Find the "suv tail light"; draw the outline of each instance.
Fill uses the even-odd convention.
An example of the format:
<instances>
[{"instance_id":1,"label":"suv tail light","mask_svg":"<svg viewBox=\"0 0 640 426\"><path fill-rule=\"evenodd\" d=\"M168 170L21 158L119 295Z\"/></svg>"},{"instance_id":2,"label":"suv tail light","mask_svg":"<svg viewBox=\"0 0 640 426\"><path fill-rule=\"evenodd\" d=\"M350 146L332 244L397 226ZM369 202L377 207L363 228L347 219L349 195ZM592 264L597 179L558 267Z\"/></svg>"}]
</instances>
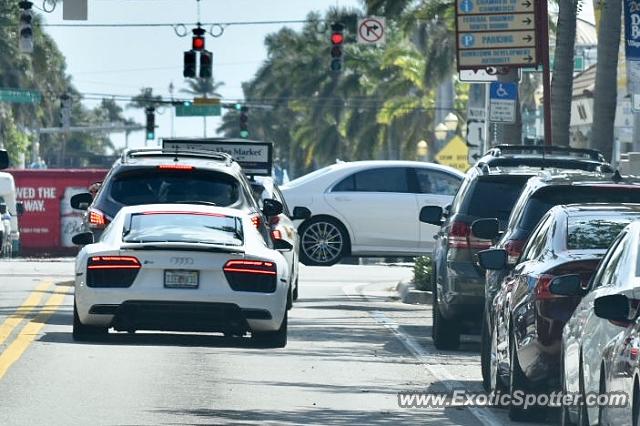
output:
<instances>
[{"instance_id":1,"label":"suv tail light","mask_svg":"<svg viewBox=\"0 0 640 426\"><path fill-rule=\"evenodd\" d=\"M99 210L91 207L88 211L88 224L90 228L95 229L104 229L111 222L104 213Z\"/></svg>"},{"instance_id":2,"label":"suv tail light","mask_svg":"<svg viewBox=\"0 0 640 426\"><path fill-rule=\"evenodd\" d=\"M158 165L156 169L163 170L186 171L191 171L195 170L195 167L190 165L180 164L165 164L163 165Z\"/></svg>"},{"instance_id":3,"label":"suv tail light","mask_svg":"<svg viewBox=\"0 0 640 426\"><path fill-rule=\"evenodd\" d=\"M282 238L282 234L280 230L276 229L271 232L272 239L275 240L281 240Z\"/></svg>"},{"instance_id":4,"label":"suv tail light","mask_svg":"<svg viewBox=\"0 0 640 426\"><path fill-rule=\"evenodd\" d=\"M251 221L255 228L258 229L259 229L262 224L262 219L260 215L259 214L255 214L251 216Z\"/></svg>"},{"instance_id":5,"label":"suv tail light","mask_svg":"<svg viewBox=\"0 0 640 426\"><path fill-rule=\"evenodd\" d=\"M454 221L451 226L449 233L449 237L448 244L449 248L468 249L484 249L489 248L492 244L490 240L479 239L471 234L471 229L470 225L464 222Z\"/></svg>"},{"instance_id":6,"label":"suv tail light","mask_svg":"<svg viewBox=\"0 0 640 426\"><path fill-rule=\"evenodd\" d=\"M234 291L258 292L267 293L275 292L277 281L277 270L276 266L273 262L252 260L230 260L224 265L223 270L229 284Z\"/></svg>"},{"instance_id":7,"label":"suv tail light","mask_svg":"<svg viewBox=\"0 0 640 426\"><path fill-rule=\"evenodd\" d=\"M545 274L538 276L535 286L534 292L537 300L542 300L551 299L562 296L553 295L550 291L549 288L551 282L555 277L570 274L578 274L581 278L582 286L586 288L599 263L598 259L593 259L591 260L587 260L571 262L560 265L550 270Z\"/></svg>"},{"instance_id":8,"label":"suv tail light","mask_svg":"<svg viewBox=\"0 0 640 426\"><path fill-rule=\"evenodd\" d=\"M524 240L510 240L506 242L504 247L507 253L507 263L511 265L515 265L521 254L524 246L525 242Z\"/></svg>"},{"instance_id":9,"label":"suv tail light","mask_svg":"<svg viewBox=\"0 0 640 426\"><path fill-rule=\"evenodd\" d=\"M87 287L94 287L125 288L132 285L138 273L141 268L141 264L137 258L129 256L94 256L89 259L87 269Z\"/></svg>"},{"instance_id":10,"label":"suv tail light","mask_svg":"<svg viewBox=\"0 0 640 426\"><path fill-rule=\"evenodd\" d=\"M554 277L556 276L547 274L542 274L538 276L538 277L535 283L534 292L536 300L543 300L550 299L558 297L558 296L552 294L549 289L549 286Z\"/></svg>"}]
</instances>

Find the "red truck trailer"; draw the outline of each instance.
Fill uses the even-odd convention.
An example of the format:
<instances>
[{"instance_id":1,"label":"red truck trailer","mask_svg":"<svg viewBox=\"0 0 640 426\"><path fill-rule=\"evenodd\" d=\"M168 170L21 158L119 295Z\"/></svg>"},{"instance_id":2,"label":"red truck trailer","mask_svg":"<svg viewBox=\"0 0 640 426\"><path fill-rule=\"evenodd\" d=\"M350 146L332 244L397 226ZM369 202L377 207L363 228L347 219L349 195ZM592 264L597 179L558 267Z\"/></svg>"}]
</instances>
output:
<instances>
[{"instance_id":1,"label":"red truck trailer","mask_svg":"<svg viewBox=\"0 0 640 426\"><path fill-rule=\"evenodd\" d=\"M82 212L71 209L69 202L70 198L77 193L86 192L91 184L102 181L109 170L103 169L37 169L15 170L5 170L14 176L18 201L23 202L25 213L20 218L20 254L27 256L73 255L79 250L71 243L71 237L82 230Z\"/></svg>"}]
</instances>

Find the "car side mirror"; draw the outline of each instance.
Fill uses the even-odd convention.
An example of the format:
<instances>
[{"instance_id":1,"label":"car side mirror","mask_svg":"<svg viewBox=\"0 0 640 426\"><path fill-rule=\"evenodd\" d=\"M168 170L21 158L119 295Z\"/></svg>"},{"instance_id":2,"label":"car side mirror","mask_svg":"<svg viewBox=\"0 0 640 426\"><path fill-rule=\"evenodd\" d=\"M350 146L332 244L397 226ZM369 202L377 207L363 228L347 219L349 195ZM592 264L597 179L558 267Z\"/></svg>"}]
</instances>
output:
<instances>
[{"instance_id":1,"label":"car side mirror","mask_svg":"<svg viewBox=\"0 0 640 426\"><path fill-rule=\"evenodd\" d=\"M17 202L16 205L16 212L17 216L21 216L25 213L25 209L24 204L23 202Z\"/></svg>"},{"instance_id":2,"label":"car side mirror","mask_svg":"<svg viewBox=\"0 0 640 426\"><path fill-rule=\"evenodd\" d=\"M596 316L613 322L622 323L618 325L626 325L632 321L630 302L629 298L621 294L615 294L598 297L594 301L594 312Z\"/></svg>"},{"instance_id":3,"label":"car side mirror","mask_svg":"<svg viewBox=\"0 0 640 426\"><path fill-rule=\"evenodd\" d=\"M585 291L582 285L582 280L580 276L576 274L570 274L556 277L549 283L549 290L552 294L560 296L567 296L580 297L584 295Z\"/></svg>"},{"instance_id":4,"label":"car side mirror","mask_svg":"<svg viewBox=\"0 0 640 426\"><path fill-rule=\"evenodd\" d=\"M293 249L293 245L289 242L285 240L281 239L277 239L275 240L274 241L274 248L279 251L286 252L292 251Z\"/></svg>"},{"instance_id":5,"label":"car side mirror","mask_svg":"<svg viewBox=\"0 0 640 426\"><path fill-rule=\"evenodd\" d=\"M426 206L421 209L419 218L420 222L421 222L438 226L442 226L443 208L439 206Z\"/></svg>"},{"instance_id":6,"label":"car side mirror","mask_svg":"<svg viewBox=\"0 0 640 426\"><path fill-rule=\"evenodd\" d=\"M450 216L451 210L452 205L450 204L446 206L445 206L443 210L442 215L443 218L447 218Z\"/></svg>"},{"instance_id":7,"label":"car side mirror","mask_svg":"<svg viewBox=\"0 0 640 426\"><path fill-rule=\"evenodd\" d=\"M72 242L74 245L78 245L80 246L84 245L93 244L94 242L94 236L92 232L83 232L85 233L80 233L73 236L72 238Z\"/></svg>"},{"instance_id":8,"label":"car side mirror","mask_svg":"<svg viewBox=\"0 0 640 426\"><path fill-rule=\"evenodd\" d=\"M93 196L89 193L81 193L75 195L71 197L70 204L73 209L82 210L87 210L93 201Z\"/></svg>"},{"instance_id":9,"label":"car side mirror","mask_svg":"<svg viewBox=\"0 0 640 426\"><path fill-rule=\"evenodd\" d=\"M5 169L9 167L9 159L8 152L5 150L0 150L0 170Z\"/></svg>"},{"instance_id":10,"label":"car side mirror","mask_svg":"<svg viewBox=\"0 0 640 426\"><path fill-rule=\"evenodd\" d=\"M291 218L293 220L305 220L309 219L312 215L310 210L309 209L305 207L300 207L298 206L293 209L293 212Z\"/></svg>"},{"instance_id":11,"label":"car side mirror","mask_svg":"<svg viewBox=\"0 0 640 426\"><path fill-rule=\"evenodd\" d=\"M283 204L278 201L274 199L263 199L263 207L262 211L266 217L270 217L277 216L283 212Z\"/></svg>"},{"instance_id":12,"label":"car side mirror","mask_svg":"<svg viewBox=\"0 0 640 426\"><path fill-rule=\"evenodd\" d=\"M500 232L499 226L499 222L497 218L487 218L485 219L479 219L474 221L471 226L471 231L474 236L481 239L492 240L499 236Z\"/></svg>"},{"instance_id":13,"label":"car side mirror","mask_svg":"<svg viewBox=\"0 0 640 426\"><path fill-rule=\"evenodd\" d=\"M502 249L487 249L489 250L484 250L477 253L479 263L484 269L493 270L501 270L507 268L507 254L506 250Z\"/></svg>"}]
</instances>

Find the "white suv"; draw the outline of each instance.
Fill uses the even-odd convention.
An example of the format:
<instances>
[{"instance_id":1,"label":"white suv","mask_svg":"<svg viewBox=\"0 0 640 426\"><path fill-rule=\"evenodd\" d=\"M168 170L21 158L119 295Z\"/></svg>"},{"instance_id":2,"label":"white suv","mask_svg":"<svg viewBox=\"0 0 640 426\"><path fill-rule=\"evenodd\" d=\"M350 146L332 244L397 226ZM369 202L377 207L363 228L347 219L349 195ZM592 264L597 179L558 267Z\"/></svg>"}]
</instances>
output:
<instances>
[{"instance_id":1,"label":"white suv","mask_svg":"<svg viewBox=\"0 0 640 426\"><path fill-rule=\"evenodd\" d=\"M431 163L404 161L362 161L339 163L323 168L294 180L280 188L289 207L294 209L303 207L311 210L311 217L297 224L301 240L300 259L306 265L331 266L346 256L410 256L432 251L437 226L420 223L418 219L421 207L429 205L449 206L464 176L459 170Z\"/></svg>"}]
</instances>

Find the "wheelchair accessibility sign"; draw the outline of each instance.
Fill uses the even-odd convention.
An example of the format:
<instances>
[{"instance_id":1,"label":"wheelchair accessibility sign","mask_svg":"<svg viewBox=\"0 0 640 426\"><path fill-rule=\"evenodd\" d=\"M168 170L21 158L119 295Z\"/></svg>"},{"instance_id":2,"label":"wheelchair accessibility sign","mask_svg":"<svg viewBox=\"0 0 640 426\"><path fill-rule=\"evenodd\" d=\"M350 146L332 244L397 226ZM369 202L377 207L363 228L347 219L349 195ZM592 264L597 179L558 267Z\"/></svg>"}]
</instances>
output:
<instances>
[{"instance_id":1,"label":"wheelchair accessibility sign","mask_svg":"<svg viewBox=\"0 0 640 426\"><path fill-rule=\"evenodd\" d=\"M490 92L489 121L497 123L515 123L516 119L516 110L518 95L517 85L514 83L492 82L490 85Z\"/></svg>"}]
</instances>

